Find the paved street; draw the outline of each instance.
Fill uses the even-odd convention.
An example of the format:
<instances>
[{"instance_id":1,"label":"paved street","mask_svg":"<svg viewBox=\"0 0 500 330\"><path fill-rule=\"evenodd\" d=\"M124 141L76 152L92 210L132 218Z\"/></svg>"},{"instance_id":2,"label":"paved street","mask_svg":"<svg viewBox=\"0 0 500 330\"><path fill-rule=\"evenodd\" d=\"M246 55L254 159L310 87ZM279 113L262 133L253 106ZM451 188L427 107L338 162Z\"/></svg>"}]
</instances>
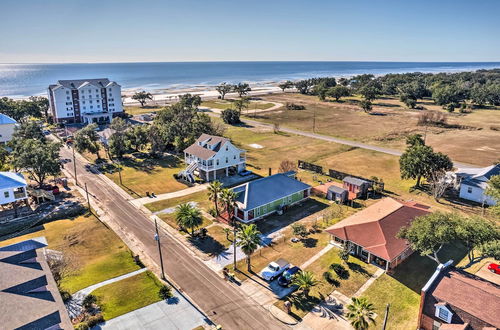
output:
<instances>
[{"instance_id":1,"label":"paved street","mask_svg":"<svg viewBox=\"0 0 500 330\"><path fill-rule=\"evenodd\" d=\"M161 237L164 263L167 276L172 279L187 296L193 300L215 323L220 324L226 329L282 329L286 327L278 321L267 311L250 299L238 288L232 284L226 282L186 249L181 243L167 233L162 230ZM154 240L154 224L141 212L127 201L121 192L114 191L117 187L101 177L86 170L83 158L77 157L77 165L78 181L81 186L87 183L89 191L98 201L113 220L141 246L143 252L154 260L159 260L157 244ZM72 154L70 149L63 147L61 151L61 157L72 159ZM65 164L66 170L73 174L73 162Z\"/></svg>"}]
</instances>

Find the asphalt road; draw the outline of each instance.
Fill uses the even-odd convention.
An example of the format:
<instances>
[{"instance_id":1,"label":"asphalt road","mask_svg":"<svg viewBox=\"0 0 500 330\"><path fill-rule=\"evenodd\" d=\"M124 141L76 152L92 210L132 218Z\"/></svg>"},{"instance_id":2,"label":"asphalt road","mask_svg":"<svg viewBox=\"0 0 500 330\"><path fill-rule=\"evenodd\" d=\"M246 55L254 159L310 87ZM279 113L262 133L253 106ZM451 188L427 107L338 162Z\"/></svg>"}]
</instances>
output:
<instances>
[{"instance_id":1,"label":"asphalt road","mask_svg":"<svg viewBox=\"0 0 500 330\"><path fill-rule=\"evenodd\" d=\"M160 235L162 244L163 258L166 275L176 283L180 289L202 309L209 318L217 324L221 324L224 329L286 329L284 325L275 319L269 312L249 298L234 284L227 283L197 258L189 253L183 245L163 230ZM86 183L89 191L102 205L105 210L120 226L126 232L133 235L134 239L141 242L144 247L144 252L154 260L160 260L157 245L154 239L154 224L140 211L133 206L120 194L115 191L115 187L111 186L99 176L90 172L86 169L82 159L77 158L78 183L82 186ZM61 157L72 159L71 149L64 147L61 150ZM73 174L73 161L64 165L69 172Z\"/></svg>"}]
</instances>

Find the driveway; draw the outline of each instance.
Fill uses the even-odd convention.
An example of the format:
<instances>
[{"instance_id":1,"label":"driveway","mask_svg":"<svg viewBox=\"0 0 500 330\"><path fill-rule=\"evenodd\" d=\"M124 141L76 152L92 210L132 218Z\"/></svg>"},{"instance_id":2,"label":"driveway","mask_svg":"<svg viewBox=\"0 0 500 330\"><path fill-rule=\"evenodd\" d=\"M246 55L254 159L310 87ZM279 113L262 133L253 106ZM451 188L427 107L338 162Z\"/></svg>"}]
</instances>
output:
<instances>
[{"instance_id":1,"label":"driveway","mask_svg":"<svg viewBox=\"0 0 500 330\"><path fill-rule=\"evenodd\" d=\"M165 301L161 301L120 316L105 322L105 323L95 327L92 329L146 329L150 330L173 329L193 329L199 326L208 324L202 314L196 309L183 297L177 294L175 297Z\"/></svg>"},{"instance_id":2,"label":"driveway","mask_svg":"<svg viewBox=\"0 0 500 330\"><path fill-rule=\"evenodd\" d=\"M500 285L500 274L496 274L488 270L488 266L490 263L491 262L486 262L484 266L474 275L476 275L489 281L494 283L498 285Z\"/></svg>"},{"instance_id":3,"label":"driveway","mask_svg":"<svg viewBox=\"0 0 500 330\"><path fill-rule=\"evenodd\" d=\"M255 301L264 306L268 305L272 305L277 299L282 299L291 293L296 289L293 287L287 287L285 288L280 286L277 279L271 282L266 281L257 275L252 275L254 276L248 278L241 284L241 288L248 296L252 297Z\"/></svg>"}]
</instances>

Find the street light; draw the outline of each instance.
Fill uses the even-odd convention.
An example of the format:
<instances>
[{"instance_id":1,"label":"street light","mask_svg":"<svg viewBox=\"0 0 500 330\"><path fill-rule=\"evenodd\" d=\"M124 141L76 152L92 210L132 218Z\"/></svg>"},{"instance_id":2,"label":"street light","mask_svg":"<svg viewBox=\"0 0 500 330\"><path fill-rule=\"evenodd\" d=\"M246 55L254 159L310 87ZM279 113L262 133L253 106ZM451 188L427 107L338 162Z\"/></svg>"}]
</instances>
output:
<instances>
[{"instance_id":1,"label":"street light","mask_svg":"<svg viewBox=\"0 0 500 330\"><path fill-rule=\"evenodd\" d=\"M164 269L163 262L161 246L160 242L160 238L158 230L157 221L155 217L155 231L154 239L157 243L159 252L161 269L161 278L164 280L166 280L164 273Z\"/></svg>"}]
</instances>

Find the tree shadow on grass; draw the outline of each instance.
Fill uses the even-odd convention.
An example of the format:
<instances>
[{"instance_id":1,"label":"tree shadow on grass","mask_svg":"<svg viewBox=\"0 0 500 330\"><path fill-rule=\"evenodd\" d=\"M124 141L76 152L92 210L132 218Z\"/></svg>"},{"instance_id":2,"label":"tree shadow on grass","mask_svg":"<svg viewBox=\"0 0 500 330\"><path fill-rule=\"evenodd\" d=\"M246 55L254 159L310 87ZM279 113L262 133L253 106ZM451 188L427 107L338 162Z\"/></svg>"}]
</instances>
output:
<instances>
[{"instance_id":1,"label":"tree shadow on grass","mask_svg":"<svg viewBox=\"0 0 500 330\"><path fill-rule=\"evenodd\" d=\"M317 246L318 239L313 238L309 237L307 238L302 240L303 246L307 248L313 248Z\"/></svg>"},{"instance_id":2,"label":"tree shadow on grass","mask_svg":"<svg viewBox=\"0 0 500 330\"><path fill-rule=\"evenodd\" d=\"M212 257L216 257L221 255L228 249L224 245L210 236L206 236L205 238L189 237L189 241L197 248L201 251L211 256Z\"/></svg>"},{"instance_id":3,"label":"tree shadow on grass","mask_svg":"<svg viewBox=\"0 0 500 330\"><path fill-rule=\"evenodd\" d=\"M371 274L362 266L356 263L351 262L347 262L347 264L350 270L356 273L358 273L366 277L371 277L372 274Z\"/></svg>"},{"instance_id":4,"label":"tree shadow on grass","mask_svg":"<svg viewBox=\"0 0 500 330\"><path fill-rule=\"evenodd\" d=\"M296 293L289 296L288 295L288 300L292 303L295 308L301 311L305 311L306 312L311 311L314 307L322 302L322 300L320 297L312 296L308 295L308 297L301 293ZM297 319L300 320L301 318L295 314L291 313L290 315L291 315Z\"/></svg>"}]
</instances>

